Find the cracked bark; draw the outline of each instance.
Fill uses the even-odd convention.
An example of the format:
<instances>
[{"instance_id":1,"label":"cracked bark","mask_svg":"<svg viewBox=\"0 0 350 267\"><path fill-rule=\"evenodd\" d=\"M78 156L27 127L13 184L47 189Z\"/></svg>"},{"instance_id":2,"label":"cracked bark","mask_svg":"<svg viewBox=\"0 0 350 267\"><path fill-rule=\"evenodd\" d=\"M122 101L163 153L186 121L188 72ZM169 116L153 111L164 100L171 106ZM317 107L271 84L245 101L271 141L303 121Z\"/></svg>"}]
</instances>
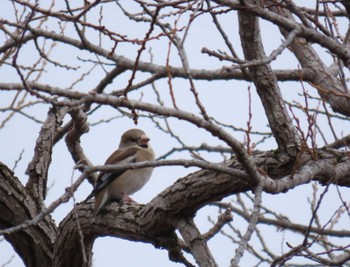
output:
<instances>
[{"instance_id":1,"label":"cracked bark","mask_svg":"<svg viewBox=\"0 0 350 267\"><path fill-rule=\"evenodd\" d=\"M51 109L38 137L32 162L28 166L29 181L26 186L22 185L18 178L4 165L0 161L0 230L21 224L41 213L44 209L44 202L47 192L47 176L51 160L52 146L65 135L67 147L75 163L90 164L80 145L80 138L87 130L85 113L93 103L105 104L115 107L131 107L167 117L182 118L215 134L220 132L220 128L215 124L206 124L190 118L193 114L181 114L166 108L133 102L123 103L123 99L113 101L111 95L119 95L121 91L99 95L109 83L126 70L134 70L145 72L153 76L144 85L170 76L203 80L226 80L239 79L253 81L262 102L279 149L274 151L265 152L251 151L246 162L255 162L258 168L244 168L237 159L238 152L229 162L230 167L246 174L231 175L202 169L179 180L161 193L146 205L130 204L121 205L113 203L102 210L95 222L91 225L92 202L77 205L57 227L49 214L38 223L11 234L5 234L6 241L10 242L27 266L90 266L92 261L92 247L96 238L108 235L133 241L150 243L157 248L165 248L169 253L169 259L191 266L182 254L181 242L176 233L178 229L199 266L217 266L204 239L192 221L198 210L210 203L235 194L251 190L248 180L254 173L266 177L265 192L275 194L287 191L301 184L309 183L314 180L324 184L332 183L345 187L350 187L350 162L349 153L328 149L318 149L314 158L306 151L302 151L295 160L295 149L299 143L299 139L286 110L278 85L277 80L307 81L312 83L324 99L328 101L334 110L346 115L350 114L349 98L333 70L324 65L310 43L317 43L343 60L349 67L349 52L334 38L320 33L312 27L308 28L296 23L290 13L282 8L284 1L279 7L247 4L249 0L244 1L214 1L242 10L239 14L241 38L246 59L252 61L266 58L260 37L258 19L248 14L249 12L279 26L285 37L296 29L306 40L297 36L290 48L302 65L303 70L272 70L269 64L249 66L250 75L243 75L237 66L220 68L212 71L203 69L184 70L183 68L153 64L146 61L137 61L117 54L85 40L81 41L60 32L56 33L43 27L31 28L32 23L12 23L1 19L4 25L3 32L8 38L5 44L0 47L0 53L15 50L34 39L51 40L93 53L117 66L102 79L93 91L101 97L94 98L92 94L83 94L78 91L62 89L32 81L28 78L25 85L34 93L42 94L44 100L56 104L71 106L69 110L73 120L60 128L61 122L68 109ZM0 83L1 90L23 90L23 83ZM70 17L78 28L81 22L76 16ZM350 7L347 1L340 1L349 13ZM58 12L55 19L66 16L64 12ZM11 29L18 30L19 34L11 35ZM29 10L40 12L37 5ZM229 145L230 137L222 139ZM82 107L76 108L77 101ZM45 12L40 15L45 20ZM264 8L270 7L271 12Z\"/></svg>"},{"instance_id":2,"label":"cracked bark","mask_svg":"<svg viewBox=\"0 0 350 267\"><path fill-rule=\"evenodd\" d=\"M300 139L293 125L283 101L279 87L277 83L277 79L269 64L262 64L248 67L252 79L262 103L273 134L280 149L290 155L295 155L296 151L300 143ZM244 11L238 12L239 24L239 32L243 50L246 60L261 60L266 57L261 38L258 18Z\"/></svg>"},{"instance_id":3,"label":"cracked bark","mask_svg":"<svg viewBox=\"0 0 350 267\"><path fill-rule=\"evenodd\" d=\"M91 225L93 202L79 204L61 223L57 229L49 215L41 223L14 234L5 237L14 246L25 262L27 266L37 266L38 260L45 260L48 266L84 266L75 212L78 216L84 239L84 246L88 261L87 267L91 261L91 251L94 240L98 237L108 235L135 241L148 243L168 250L171 258L180 261L181 253L175 233L174 220L185 218L192 218L198 210L211 202L219 200L226 196L251 190L245 179L211 171L201 170L178 180L175 184L162 192L146 205L130 204L121 205L113 203L102 210L95 223ZM0 218L1 228L19 224L38 213L30 196L10 170L1 164L0 203L0 213L5 215ZM320 149L318 152L319 158L316 162L321 166L333 164L334 172L331 178L328 173L312 178L326 184L330 182L343 186L350 187L349 171L350 161L346 152L341 152L329 149ZM292 172L293 165L280 160L280 156L277 151L257 153L253 156L259 167L270 175L276 182L280 181L293 188L292 182L299 183L306 183L310 180L301 181L292 179L283 175ZM309 155L305 154L302 164L317 167ZM241 169L240 165L234 157L229 165L234 168ZM19 210L23 212L15 222L12 210Z\"/></svg>"},{"instance_id":4,"label":"cracked bark","mask_svg":"<svg viewBox=\"0 0 350 267\"><path fill-rule=\"evenodd\" d=\"M10 243L22 259L27 267L46 266L50 266L52 262L53 250L57 228L51 216L48 216L36 225L9 235L5 235L5 239ZM19 180L7 166L0 162L0 215L0 228L3 229L18 225L31 218L40 212L37 207L36 200L29 191L25 189Z\"/></svg>"},{"instance_id":5,"label":"cracked bark","mask_svg":"<svg viewBox=\"0 0 350 267\"><path fill-rule=\"evenodd\" d=\"M52 148L53 148L55 134L62 123L63 118L68 110L66 109L57 109L53 106L49 111L48 116L42 127L37 140L34 153L34 156L32 160L29 164L26 172L29 176L29 178L26 187L27 190L30 191L35 200L37 207L39 208L43 205L46 195L48 170L51 163Z\"/></svg>"},{"instance_id":6,"label":"cracked bark","mask_svg":"<svg viewBox=\"0 0 350 267\"><path fill-rule=\"evenodd\" d=\"M193 218L182 218L176 221L176 225L179 231L190 250L195 259L198 266L205 267L213 267L218 266L209 249L206 241L201 235L198 229L194 223Z\"/></svg>"}]
</instances>

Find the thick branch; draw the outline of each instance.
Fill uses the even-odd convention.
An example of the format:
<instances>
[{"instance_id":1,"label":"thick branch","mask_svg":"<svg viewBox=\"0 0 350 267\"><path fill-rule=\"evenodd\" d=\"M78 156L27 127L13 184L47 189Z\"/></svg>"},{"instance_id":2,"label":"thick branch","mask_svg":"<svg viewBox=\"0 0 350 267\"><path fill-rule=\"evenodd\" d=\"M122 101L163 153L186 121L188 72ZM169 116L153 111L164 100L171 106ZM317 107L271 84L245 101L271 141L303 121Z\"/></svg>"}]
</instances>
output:
<instances>
[{"instance_id":1,"label":"thick branch","mask_svg":"<svg viewBox=\"0 0 350 267\"><path fill-rule=\"evenodd\" d=\"M288 154L296 152L290 149L297 149L300 140L294 127L287 111L275 76L269 64L262 64L260 65L253 65L248 68L265 110L265 113L268 119L270 127L280 149ZM238 13L240 28L240 34L243 49L246 59L251 61L256 60L262 60L266 57L261 39L258 18L248 13L242 11Z\"/></svg>"},{"instance_id":2,"label":"thick branch","mask_svg":"<svg viewBox=\"0 0 350 267\"><path fill-rule=\"evenodd\" d=\"M67 109L59 108L57 111L56 107L53 107L49 110L47 118L42 127L37 140L36 143L33 159L29 164L27 170L27 174L29 174L29 179L27 183L26 188L31 195L35 200L36 204L39 209L43 206L43 202L46 197L47 183L47 179L48 171L51 161L51 157L54 141L55 134L58 129L62 123L63 118L66 113Z\"/></svg>"},{"instance_id":3,"label":"thick branch","mask_svg":"<svg viewBox=\"0 0 350 267\"><path fill-rule=\"evenodd\" d=\"M201 235L197 227L194 223L193 218L182 218L176 221L176 226L184 239L190 250L198 265L202 267L213 267L218 266L209 249L206 241Z\"/></svg>"},{"instance_id":4,"label":"thick branch","mask_svg":"<svg viewBox=\"0 0 350 267\"><path fill-rule=\"evenodd\" d=\"M40 222L32 227L21 230L14 233L5 235L6 240L12 245L27 267L46 266L51 266L53 253L53 248L57 230L54 222L50 215L48 215ZM0 229L3 229L18 225L38 214L41 211L37 209L36 200L23 186L21 183L5 165L0 162L0 219Z\"/></svg>"},{"instance_id":5,"label":"thick branch","mask_svg":"<svg viewBox=\"0 0 350 267\"><path fill-rule=\"evenodd\" d=\"M112 236L129 240L153 244L156 248L166 248L169 252L169 258L175 261L183 261L180 247L172 226L162 227L158 227L152 230L147 230L142 227L143 223L138 214L145 206L133 203L129 203L122 205L114 203L108 206L102 210L92 224L92 214L93 206L91 202L77 205L73 211L62 221L59 227L58 239L55 244L54 259L52 266L56 267L75 266L91 266L92 246L94 241L97 237L106 236ZM83 251L89 256L87 264L83 262ZM78 246L82 233L84 240L84 247ZM79 221L81 232L79 232L77 225L77 217Z\"/></svg>"},{"instance_id":6,"label":"thick branch","mask_svg":"<svg viewBox=\"0 0 350 267\"><path fill-rule=\"evenodd\" d=\"M89 127L87 123L87 118L85 113L83 112L81 107L73 107L69 112L72 117L72 124L71 128L68 133L65 140L69 151L70 152L75 163L82 172L84 170L80 167L84 165L87 166L93 166L89 160L86 156L80 144L80 137L85 133L89 132ZM94 177L90 176L87 177L92 184L96 183L95 182Z\"/></svg>"},{"instance_id":7,"label":"thick branch","mask_svg":"<svg viewBox=\"0 0 350 267\"><path fill-rule=\"evenodd\" d=\"M101 210L94 223L91 226L93 207L92 202L78 205L76 211L71 212L60 226L59 238L56 243L55 256L55 266L71 266L70 258L74 264L80 264L82 257L81 249L70 250L65 248L79 243L80 237L73 212L78 214L85 242L85 249L88 256L95 238L106 235L123 238L135 241L151 243L156 247L164 247L173 253L170 257L180 258L174 255L181 255L174 235L175 221L193 217L195 212L209 203L220 200L225 197L241 192L245 192L251 189L244 177L235 176L210 170L201 170L180 179L173 185L162 192L145 206L140 206L136 204L112 204ZM349 174L350 170L350 161L346 153L329 150L319 150L320 159L315 162L306 154L303 161L304 166L293 175L294 169L292 165L286 166L278 160L278 153L273 151L256 154L255 158L260 168L266 172L274 175L276 188L281 188L285 191L298 185L308 183L313 179L325 183L329 182L346 186L350 186ZM230 166L240 169L242 168L237 159L233 159ZM289 172L289 176L281 177L285 172ZM325 164L330 166L325 168ZM66 253L64 258L61 256ZM269 188L270 184L265 187Z\"/></svg>"}]
</instances>

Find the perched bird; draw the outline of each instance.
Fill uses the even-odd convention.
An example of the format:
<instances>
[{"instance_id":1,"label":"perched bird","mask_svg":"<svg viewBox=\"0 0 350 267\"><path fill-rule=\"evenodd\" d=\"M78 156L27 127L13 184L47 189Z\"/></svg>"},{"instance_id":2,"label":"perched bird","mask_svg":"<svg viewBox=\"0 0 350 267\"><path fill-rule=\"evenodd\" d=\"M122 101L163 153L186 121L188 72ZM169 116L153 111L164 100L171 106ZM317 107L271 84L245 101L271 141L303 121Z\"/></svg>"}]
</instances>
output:
<instances>
[{"instance_id":1,"label":"perched bird","mask_svg":"<svg viewBox=\"0 0 350 267\"><path fill-rule=\"evenodd\" d=\"M86 201L92 197L95 197L95 201L94 218L100 210L107 202L112 200L119 201L133 201L129 196L142 188L149 180L153 170L150 166L145 168L125 170L110 172L100 172L96 183L92 191L85 200ZM154 153L149 143L150 140L142 130L138 129L130 129L122 135L118 150L112 153L105 163L106 164L131 163L155 160L154 159Z\"/></svg>"}]
</instances>

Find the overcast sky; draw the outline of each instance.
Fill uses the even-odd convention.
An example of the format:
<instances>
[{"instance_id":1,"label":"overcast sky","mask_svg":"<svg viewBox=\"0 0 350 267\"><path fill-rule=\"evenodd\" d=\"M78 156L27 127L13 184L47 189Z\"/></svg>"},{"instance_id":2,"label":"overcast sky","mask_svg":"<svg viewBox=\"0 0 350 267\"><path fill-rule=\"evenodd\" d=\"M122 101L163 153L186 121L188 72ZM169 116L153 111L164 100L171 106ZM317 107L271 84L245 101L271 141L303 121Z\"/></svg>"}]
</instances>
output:
<instances>
[{"instance_id":1,"label":"overcast sky","mask_svg":"<svg viewBox=\"0 0 350 267\"><path fill-rule=\"evenodd\" d=\"M201 99L209 114L225 123L245 128L248 117L248 95L247 90L249 83L233 81L225 81L209 82L195 81ZM165 266L181 266L168 260L167 250L154 249L152 245L126 241L115 238L101 237L94 242L94 267L111 266ZM0 160L12 169L23 150L23 155L15 170L15 174L23 183L28 178L24 173L33 154L34 144L40 130L40 125L17 114L14 119L8 123L6 127L0 130ZM117 148L121 134L128 129L136 127L130 118L120 118L110 122L91 127L89 133L84 135L81 142L85 152L94 165L103 164L106 158ZM204 16L193 23L186 44L187 51L191 68L206 68L213 69L220 68L223 63L200 53L203 47L226 50L225 45L212 25L210 17ZM71 181L79 176L79 172L73 170L74 164L63 139L55 147L53 153L53 162L49 171L49 179L50 191L46 200L48 205L64 193L65 188L70 185ZM302 186L285 194L274 196L264 194L264 204L287 214L297 222L305 222L305 218L310 218L310 207L307 203L307 197L311 191L311 186ZM147 203L159 193L178 179L195 170L195 168L164 167L155 169L151 181L133 197L138 203ZM104 11L104 23L131 38L142 38L148 30L148 24L135 23L124 17L112 2ZM224 144L205 132L178 120L171 119L174 132L180 135L187 145L195 146L205 143L212 145ZM151 144L157 156L164 155L172 146L180 146L174 139L170 139L160 131L147 119L140 117L137 127L143 129L151 139ZM219 265L227 267L236 247L227 237L217 236L208 243ZM48 72L44 74L41 82L64 88L68 86L77 78L77 74L58 68L50 67ZM176 100L180 108L195 113L199 113L185 80L173 80ZM59 59L73 65L82 65L77 57L94 59L92 55L58 45L52 54L53 58ZM253 130L268 131L267 122L259 100L251 84L252 92ZM263 22L261 26L267 54L278 47L282 38L274 26ZM220 16L220 20L241 56L236 15L232 13ZM147 48L152 47L153 61L158 64L164 64L168 47L167 39L163 38L149 43ZM0 242L0 265L6 262L15 254L15 258L6 266L19 267L24 265L7 242ZM104 74L103 68L97 68L84 81L76 85L73 89L87 92L99 82ZM207 208L198 212L196 219L202 232L206 232L212 225L207 218L209 214L214 221L217 217L217 209ZM90 124L119 115L117 111L109 107L103 107L88 119ZM281 68L297 68L297 62L287 50L271 66ZM281 86L282 94L289 100L296 99L301 91L295 84L284 82ZM57 224L71 211L74 204L70 201L56 209L53 215ZM138 45L122 44L117 48L116 53L134 59ZM129 95L137 100L142 96L146 102L155 102L156 96L148 86L147 88ZM18 74L6 67L0 67L2 82L19 81ZM171 106L171 99L168 91L167 81L163 80L156 84L166 105ZM125 87L131 72L128 72L108 87L106 93ZM3 1L0 11L0 17L13 19L13 11L10 1ZM86 181L76 193L75 197L78 202L82 201L90 192L92 188ZM20 55L20 61L28 64L33 60L32 47L24 47ZM48 106L37 106L29 113L44 121ZM272 138L258 148L261 150L274 149L276 146ZM177 53L173 47L170 65L181 66ZM302 237L287 234L284 239L293 244L297 244ZM206 159L214 161L222 161L221 155L203 153ZM279 238L272 247L280 254L285 246ZM11 101L13 94L1 92L1 99L3 103ZM327 205L336 205L336 194L330 193ZM131 12L134 7L132 1L125 0L121 2ZM241 266L252 266L251 258L247 257L241 262ZM171 158L191 158L188 154L176 153ZM246 224L234 215L234 223L241 224L243 232ZM335 121L335 126L339 129L345 127L344 122ZM235 138L243 142L244 134L234 133ZM148 51L142 55L142 60L149 61L150 55ZM266 229L267 233L272 235L277 234L273 229ZM4 43L4 36L0 33L0 45ZM326 214L330 211L324 206L321 210ZM102 44L107 48L112 44L107 42ZM143 76L138 74L137 81L142 80ZM0 113L0 119L4 120L4 115ZM54 29L58 25L49 25Z\"/></svg>"}]
</instances>

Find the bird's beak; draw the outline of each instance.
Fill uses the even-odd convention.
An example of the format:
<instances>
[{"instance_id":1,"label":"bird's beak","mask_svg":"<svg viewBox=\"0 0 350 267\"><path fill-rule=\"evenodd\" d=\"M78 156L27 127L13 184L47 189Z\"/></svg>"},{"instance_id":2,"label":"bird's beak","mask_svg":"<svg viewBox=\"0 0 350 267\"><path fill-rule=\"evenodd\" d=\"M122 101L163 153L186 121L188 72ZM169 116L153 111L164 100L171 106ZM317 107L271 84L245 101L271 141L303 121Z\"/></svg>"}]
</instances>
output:
<instances>
[{"instance_id":1,"label":"bird's beak","mask_svg":"<svg viewBox=\"0 0 350 267\"><path fill-rule=\"evenodd\" d=\"M138 144L142 147L147 147L148 145L149 140L150 142L150 137L149 139L146 135L142 134L139 138L138 140Z\"/></svg>"}]
</instances>

